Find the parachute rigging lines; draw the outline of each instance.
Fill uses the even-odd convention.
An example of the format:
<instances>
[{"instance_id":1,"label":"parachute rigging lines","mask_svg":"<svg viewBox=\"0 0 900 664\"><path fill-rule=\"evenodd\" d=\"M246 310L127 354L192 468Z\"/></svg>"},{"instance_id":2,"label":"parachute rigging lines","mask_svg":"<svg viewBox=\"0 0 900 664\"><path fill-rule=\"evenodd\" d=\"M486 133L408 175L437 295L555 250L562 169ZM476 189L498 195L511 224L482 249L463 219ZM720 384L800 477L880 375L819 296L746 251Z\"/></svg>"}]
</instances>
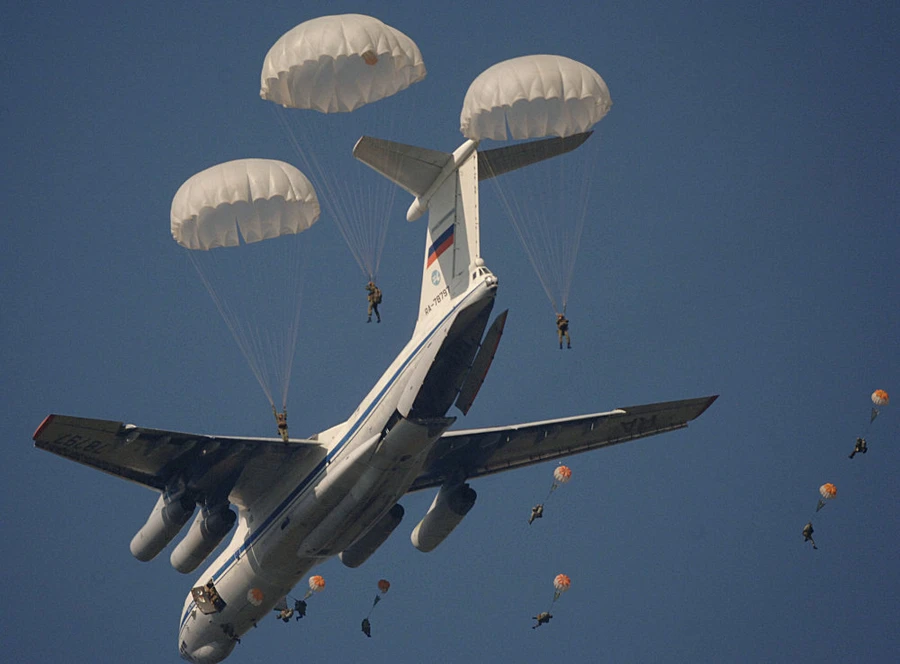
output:
<instances>
[{"instance_id":1,"label":"parachute rigging lines","mask_svg":"<svg viewBox=\"0 0 900 664\"><path fill-rule=\"evenodd\" d=\"M595 71L585 65L561 56L535 55L507 60L489 68L474 80L466 94L460 118L461 132L468 138L479 140L535 139L548 136L567 137L586 132L607 113L612 103L605 83ZM599 141L595 139L589 149L583 146L573 154L561 155L494 179L501 202L554 310L565 314L589 204Z\"/></svg>"},{"instance_id":2,"label":"parachute rigging lines","mask_svg":"<svg viewBox=\"0 0 900 664\"><path fill-rule=\"evenodd\" d=\"M326 210L335 223L358 265L369 280L376 280L384 247L390 215L397 189L352 158L352 147L363 133L376 135L389 133L391 123L400 123L411 111L407 101L392 99L394 95L424 78L426 71L418 46L403 33L372 17L354 14L321 17L302 23L286 33L272 46L262 66L260 96L273 103L278 120L313 180Z\"/></svg>"},{"instance_id":3,"label":"parachute rigging lines","mask_svg":"<svg viewBox=\"0 0 900 664\"><path fill-rule=\"evenodd\" d=\"M306 177L291 165L273 160L247 159L216 165L193 176L184 183L172 200L171 229L174 239L188 250L188 256L273 408L277 389L280 393L281 405L285 409L299 328L304 268L304 245L295 235L310 227L320 215L315 192Z\"/></svg>"},{"instance_id":4,"label":"parachute rigging lines","mask_svg":"<svg viewBox=\"0 0 900 664\"><path fill-rule=\"evenodd\" d=\"M572 284L584 229L599 150L599 139L580 147L578 153L562 155L491 180L503 208L549 301L557 313L565 313Z\"/></svg>"}]
</instances>

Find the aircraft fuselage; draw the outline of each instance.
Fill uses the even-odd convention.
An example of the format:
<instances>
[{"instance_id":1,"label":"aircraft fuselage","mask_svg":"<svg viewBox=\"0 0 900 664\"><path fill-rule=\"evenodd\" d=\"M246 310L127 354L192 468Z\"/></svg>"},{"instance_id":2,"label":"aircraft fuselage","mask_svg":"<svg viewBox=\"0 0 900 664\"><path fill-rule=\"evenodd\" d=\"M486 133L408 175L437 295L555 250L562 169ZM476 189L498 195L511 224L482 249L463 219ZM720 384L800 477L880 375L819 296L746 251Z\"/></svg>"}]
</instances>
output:
<instances>
[{"instance_id":1,"label":"aircraft fuselage","mask_svg":"<svg viewBox=\"0 0 900 664\"><path fill-rule=\"evenodd\" d=\"M485 269L444 316L416 329L413 337L346 422L319 435L325 455L301 460L295 467L284 467L280 482L254 504L240 510L237 529L229 545L197 581L200 587L211 582L225 606L219 612L203 614L193 596L188 594L181 617L178 639L180 656L196 664L220 662L231 653L239 637L265 617L317 563L342 552L382 518L402 497L421 470L431 446L454 420L443 418L453 401L443 400L424 408L416 401L427 375L429 391L451 393L468 367L467 359L450 366L444 356L436 374L432 370L440 347L453 347L455 336L476 334L479 340L496 294L497 279Z\"/></svg>"}]
</instances>

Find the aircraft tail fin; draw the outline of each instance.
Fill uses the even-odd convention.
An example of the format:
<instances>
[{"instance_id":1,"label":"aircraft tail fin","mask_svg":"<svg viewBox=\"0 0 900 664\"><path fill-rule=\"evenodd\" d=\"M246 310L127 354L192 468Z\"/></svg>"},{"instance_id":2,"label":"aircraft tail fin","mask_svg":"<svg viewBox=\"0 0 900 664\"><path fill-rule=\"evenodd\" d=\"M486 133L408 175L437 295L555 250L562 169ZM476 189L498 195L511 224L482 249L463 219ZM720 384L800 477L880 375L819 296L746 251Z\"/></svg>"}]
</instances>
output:
<instances>
[{"instance_id":1,"label":"aircraft tail fin","mask_svg":"<svg viewBox=\"0 0 900 664\"><path fill-rule=\"evenodd\" d=\"M428 219L419 314L417 327L441 317L440 313L449 310L454 300L464 294L481 265L478 212L478 156L476 142L468 140L451 154L363 136L352 151L355 157L414 195L415 199L407 213L407 219L412 222L428 210Z\"/></svg>"}]
</instances>

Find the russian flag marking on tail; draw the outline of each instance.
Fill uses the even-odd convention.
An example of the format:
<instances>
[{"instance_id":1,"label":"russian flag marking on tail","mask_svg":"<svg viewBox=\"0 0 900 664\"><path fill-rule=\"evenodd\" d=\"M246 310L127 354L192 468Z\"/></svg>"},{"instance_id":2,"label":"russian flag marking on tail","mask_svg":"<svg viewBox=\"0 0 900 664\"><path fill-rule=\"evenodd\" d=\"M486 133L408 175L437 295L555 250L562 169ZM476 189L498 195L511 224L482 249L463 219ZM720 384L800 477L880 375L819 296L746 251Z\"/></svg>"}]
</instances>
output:
<instances>
[{"instance_id":1,"label":"russian flag marking on tail","mask_svg":"<svg viewBox=\"0 0 900 664\"><path fill-rule=\"evenodd\" d=\"M426 267L430 266L435 261L448 249L453 245L454 239L454 231L455 225L451 225L448 229L441 234L429 248Z\"/></svg>"}]
</instances>

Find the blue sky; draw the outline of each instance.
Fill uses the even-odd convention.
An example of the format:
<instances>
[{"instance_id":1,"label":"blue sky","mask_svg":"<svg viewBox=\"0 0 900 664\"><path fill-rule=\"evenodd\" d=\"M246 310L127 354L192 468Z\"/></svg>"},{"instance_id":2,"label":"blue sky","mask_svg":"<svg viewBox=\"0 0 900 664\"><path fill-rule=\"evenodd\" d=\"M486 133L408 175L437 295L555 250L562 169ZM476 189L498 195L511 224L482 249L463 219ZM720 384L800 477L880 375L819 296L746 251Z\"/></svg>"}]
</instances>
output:
<instances>
[{"instance_id":1,"label":"blue sky","mask_svg":"<svg viewBox=\"0 0 900 664\"><path fill-rule=\"evenodd\" d=\"M547 494L552 463L473 482L479 502L455 533L431 555L413 550L407 535L433 499L424 493L406 497L407 519L376 555L357 571L332 560L319 569L329 583L301 624L268 621L246 637L229 662L298 657L311 661L417 662L424 661L887 661L900 649L897 470L900 465L900 420L894 404L869 426L869 395L876 387L900 393L900 232L898 228L900 11L895 3L591 3L451 3L441 7L401 2L190 2L166 8L135 3L32 3L3 9L2 204L5 231L0 298L0 414L10 456L3 465L3 650L9 661L177 662L176 633L180 606L194 579L172 571L164 557L144 565L131 557L127 545L156 500L147 490L33 449L29 437L49 412L112 419L172 430L270 436L272 415L247 366L169 230L169 205L181 181L213 163L246 156L297 160L258 91L261 59L282 32L316 15L350 12L370 13L410 35L421 48L429 72L411 102L413 114L387 138L450 152L460 143L459 110L470 80L499 60L539 52L564 54L596 68L609 86L615 106L596 129L603 146L569 306L574 350L557 351L551 308L490 186L482 190L483 256L502 282L496 310L511 309L500 351L474 408L456 427L479 427L594 412L643 403L721 393L715 405L687 430L572 458L573 480L550 499L544 521L527 527L528 508ZM385 296L382 325L365 326L363 278L336 229L324 216L310 235L311 256L290 403L292 433L309 434L345 419L407 340L415 321L424 226L403 221L408 195L400 192L379 276ZM839 498L814 517L818 552L803 544L799 530L813 514L819 484L835 482ZM558 571L570 575L573 589L554 606L554 622L532 632L530 617L547 606ZM373 614L373 639L358 632L381 577L391 579L392 589ZM849 462L854 438L868 437L870 452Z\"/></svg>"}]
</instances>

